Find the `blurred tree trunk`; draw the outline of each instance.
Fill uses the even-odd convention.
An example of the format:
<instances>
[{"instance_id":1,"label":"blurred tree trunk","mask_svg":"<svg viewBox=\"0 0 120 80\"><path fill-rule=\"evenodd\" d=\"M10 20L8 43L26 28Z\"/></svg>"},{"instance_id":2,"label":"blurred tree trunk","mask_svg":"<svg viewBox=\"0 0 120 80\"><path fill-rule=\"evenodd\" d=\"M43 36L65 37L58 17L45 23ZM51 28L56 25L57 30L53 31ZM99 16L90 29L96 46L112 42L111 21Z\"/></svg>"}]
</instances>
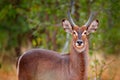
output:
<instances>
[{"instance_id":1,"label":"blurred tree trunk","mask_svg":"<svg viewBox=\"0 0 120 80\"><path fill-rule=\"evenodd\" d=\"M78 22L80 18L79 11L79 7L80 9L79 2L78 4L76 0L74 7L75 5L75 12L72 14L75 14L75 18Z\"/></svg>"},{"instance_id":2,"label":"blurred tree trunk","mask_svg":"<svg viewBox=\"0 0 120 80\"><path fill-rule=\"evenodd\" d=\"M17 34L17 38L16 36L17 40L17 46L15 48L16 55L18 58L21 54L21 47L22 39L21 34ZM10 0L10 3L15 7L13 8L18 8L16 7L20 5L20 0ZM18 22L18 18L19 14L16 14L14 20L15 24L16 23Z\"/></svg>"},{"instance_id":3,"label":"blurred tree trunk","mask_svg":"<svg viewBox=\"0 0 120 80\"><path fill-rule=\"evenodd\" d=\"M54 30L52 34L52 42L53 50L56 51L57 50L57 46L56 41L57 40L56 37L57 33L57 29L55 27Z\"/></svg>"},{"instance_id":4,"label":"blurred tree trunk","mask_svg":"<svg viewBox=\"0 0 120 80\"><path fill-rule=\"evenodd\" d=\"M91 6L90 0L86 0L87 10L87 14L89 18Z\"/></svg>"},{"instance_id":5,"label":"blurred tree trunk","mask_svg":"<svg viewBox=\"0 0 120 80\"><path fill-rule=\"evenodd\" d=\"M17 36L17 43L18 43L17 47L15 47L16 56L19 57L21 54L21 47L22 39L21 41L22 38L20 34Z\"/></svg>"},{"instance_id":6,"label":"blurred tree trunk","mask_svg":"<svg viewBox=\"0 0 120 80\"><path fill-rule=\"evenodd\" d=\"M51 44L50 40L51 42L51 36L49 30L46 29L45 31L46 35L46 44L48 49L52 48L51 47L50 42Z\"/></svg>"},{"instance_id":7,"label":"blurred tree trunk","mask_svg":"<svg viewBox=\"0 0 120 80\"><path fill-rule=\"evenodd\" d=\"M107 19L108 23L107 23L109 28L112 28L114 23L113 22L112 15L111 11L113 10L108 9L107 13L108 17L108 21Z\"/></svg>"}]
</instances>

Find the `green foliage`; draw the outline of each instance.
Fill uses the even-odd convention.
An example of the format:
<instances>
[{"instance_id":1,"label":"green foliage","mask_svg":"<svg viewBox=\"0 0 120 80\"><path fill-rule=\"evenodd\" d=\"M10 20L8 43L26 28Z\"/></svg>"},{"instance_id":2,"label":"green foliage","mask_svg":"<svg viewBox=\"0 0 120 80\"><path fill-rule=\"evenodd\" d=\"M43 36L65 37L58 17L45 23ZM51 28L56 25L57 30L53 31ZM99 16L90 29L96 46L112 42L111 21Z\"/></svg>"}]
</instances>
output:
<instances>
[{"instance_id":1,"label":"green foliage","mask_svg":"<svg viewBox=\"0 0 120 80\"><path fill-rule=\"evenodd\" d=\"M61 21L63 18L67 18L67 12L69 8L70 4L70 0L11 0L1 0L0 3L0 50L5 49L9 51L14 48L14 49L24 47L23 45L28 45L28 43L31 44L31 47L37 47L50 49L54 50L61 51L66 39L65 39L66 34L62 28ZM81 26L82 25L86 22L91 10L94 11L98 11L98 14L96 18L99 20L99 28L96 33L91 35L90 42L91 40L90 47L90 51L92 54L92 50L103 50L108 52L106 53L120 53L119 49L120 47L120 31L119 33L120 27L119 28L120 22L120 18L119 13L120 15L119 7L120 9L120 1L118 0L108 0L104 1L100 0L75 0L75 12L72 16L77 24Z\"/></svg>"}]
</instances>

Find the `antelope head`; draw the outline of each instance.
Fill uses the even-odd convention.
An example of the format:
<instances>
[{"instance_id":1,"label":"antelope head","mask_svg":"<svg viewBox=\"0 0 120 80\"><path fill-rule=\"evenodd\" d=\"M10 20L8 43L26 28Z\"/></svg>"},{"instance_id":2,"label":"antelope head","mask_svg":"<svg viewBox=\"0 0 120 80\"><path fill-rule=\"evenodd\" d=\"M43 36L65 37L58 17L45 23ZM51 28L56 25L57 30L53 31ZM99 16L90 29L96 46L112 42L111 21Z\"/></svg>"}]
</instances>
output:
<instances>
[{"instance_id":1,"label":"antelope head","mask_svg":"<svg viewBox=\"0 0 120 80\"><path fill-rule=\"evenodd\" d=\"M87 36L91 33L95 32L98 27L98 22L99 24L98 20L93 20L94 14L96 13L91 13L91 14L88 20L85 24L86 25L84 25L80 27L74 23L73 19L71 17L70 13L68 13L68 18L69 20L66 19L62 20L62 23L64 30L72 35L72 45L75 50L80 53L84 51L85 51L85 50L88 45L87 41L88 43L88 37Z\"/></svg>"}]
</instances>

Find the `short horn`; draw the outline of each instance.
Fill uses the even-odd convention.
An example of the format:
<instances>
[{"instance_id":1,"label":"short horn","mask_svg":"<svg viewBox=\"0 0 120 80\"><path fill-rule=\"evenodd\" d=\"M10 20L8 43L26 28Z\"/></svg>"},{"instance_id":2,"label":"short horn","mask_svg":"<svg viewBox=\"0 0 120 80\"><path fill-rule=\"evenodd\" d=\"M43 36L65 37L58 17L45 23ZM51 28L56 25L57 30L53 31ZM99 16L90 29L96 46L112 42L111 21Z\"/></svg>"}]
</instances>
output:
<instances>
[{"instance_id":1,"label":"short horn","mask_svg":"<svg viewBox=\"0 0 120 80\"><path fill-rule=\"evenodd\" d=\"M91 12L91 13L88 20L85 24L86 27L88 27L93 20L94 17L96 13L95 12Z\"/></svg>"},{"instance_id":2,"label":"short horn","mask_svg":"<svg viewBox=\"0 0 120 80\"><path fill-rule=\"evenodd\" d=\"M72 26L72 27L76 26L76 25L73 20L70 14L70 12L68 12L68 18L70 22L70 23Z\"/></svg>"}]
</instances>

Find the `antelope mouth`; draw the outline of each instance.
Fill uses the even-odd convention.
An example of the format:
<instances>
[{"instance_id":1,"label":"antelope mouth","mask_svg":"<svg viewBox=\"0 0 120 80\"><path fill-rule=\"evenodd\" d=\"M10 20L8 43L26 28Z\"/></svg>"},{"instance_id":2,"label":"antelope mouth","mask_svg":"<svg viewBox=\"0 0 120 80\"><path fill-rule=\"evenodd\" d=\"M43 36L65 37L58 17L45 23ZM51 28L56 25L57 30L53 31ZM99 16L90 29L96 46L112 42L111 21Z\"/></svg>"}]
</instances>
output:
<instances>
[{"instance_id":1,"label":"antelope mouth","mask_svg":"<svg viewBox=\"0 0 120 80\"><path fill-rule=\"evenodd\" d=\"M77 44L75 44L77 48L78 46L78 48L83 46L85 44L83 43L80 44L76 43Z\"/></svg>"},{"instance_id":2,"label":"antelope mouth","mask_svg":"<svg viewBox=\"0 0 120 80\"><path fill-rule=\"evenodd\" d=\"M84 51L86 47L85 48L85 43L80 43L82 44L75 43L74 46L76 50L76 51L80 53Z\"/></svg>"},{"instance_id":3,"label":"antelope mouth","mask_svg":"<svg viewBox=\"0 0 120 80\"><path fill-rule=\"evenodd\" d=\"M84 43L78 44L79 43L75 43L74 46L78 49L84 48Z\"/></svg>"}]
</instances>

